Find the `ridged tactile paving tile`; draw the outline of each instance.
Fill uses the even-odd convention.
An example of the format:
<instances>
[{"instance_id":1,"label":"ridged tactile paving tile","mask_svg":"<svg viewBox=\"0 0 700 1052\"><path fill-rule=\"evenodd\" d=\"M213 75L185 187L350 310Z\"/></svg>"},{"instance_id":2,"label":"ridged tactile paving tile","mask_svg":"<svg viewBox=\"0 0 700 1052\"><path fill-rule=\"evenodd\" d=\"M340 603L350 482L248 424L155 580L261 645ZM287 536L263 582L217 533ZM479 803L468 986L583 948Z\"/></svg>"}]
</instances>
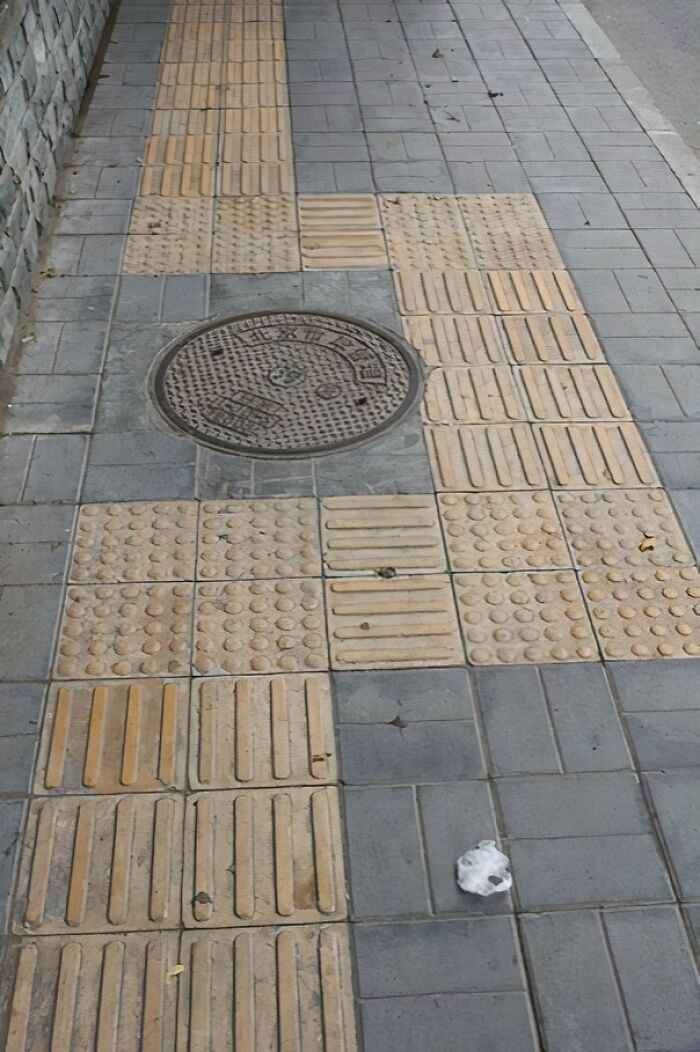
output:
<instances>
[{"instance_id":1,"label":"ridged tactile paving tile","mask_svg":"<svg viewBox=\"0 0 700 1052\"><path fill-rule=\"evenodd\" d=\"M197 586L193 663L195 671L203 675L315 671L328 669L328 657L321 585L318 580L307 579L206 584Z\"/></svg>"},{"instance_id":2,"label":"ridged tactile paving tile","mask_svg":"<svg viewBox=\"0 0 700 1052\"><path fill-rule=\"evenodd\" d=\"M156 792L171 788L184 789L185 783L189 689L184 681L141 680L132 683L96 682L68 683L51 687L42 730L34 787L34 794Z\"/></svg>"},{"instance_id":3,"label":"ridged tactile paving tile","mask_svg":"<svg viewBox=\"0 0 700 1052\"><path fill-rule=\"evenodd\" d=\"M302 924L345 919L347 911L338 793L334 786L236 790L188 796L185 828L185 861L183 879L183 918L185 927L229 927L286 924Z\"/></svg>"},{"instance_id":4,"label":"ridged tactile paving tile","mask_svg":"<svg viewBox=\"0 0 700 1052\"><path fill-rule=\"evenodd\" d=\"M630 419L630 413L610 367L603 365L555 365L551 366L538 365L517 367L516 375L521 384L530 419L537 421L616 420Z\"/></svg>"},{"instance_id":5,"label":"ridged tactile paving tile","mask_svg":"<svg viewBox=\"0 0 700 1052\"><path fill-rule=\"evenodd\" d=\"M468 662L477 665L587 661L598 659L597 647L574 570L553 570L533 573L523 572L455 575L455 583L458 611L462 623Z\"/></svg>"},{"instance_id":6,"label":"ridged tactile paving tile","mask_svg":"<svg viewBox=\"0 0 700 1052\"><path fill-rule=\"evenodd\" d=\"M208 501L201 505L198 548L197 575L200 580L254 579L318 577L322 574L317 507L314 498L281 498L275 499L225 501Z\"/></svg>"},{"instance_id":7,"label":"ridged tactile paving tile","mask_svg":"<svg viewBox=\"0 0 700 1052\"><path fill-rule=\"evenodd\" d=\"M435 501L432 495L405 496L401 495L372 496L329 497L322 501L321 510L324 567L327 575L355 575L363 573L375 575L392 571L400 573L429 573L445 571L446 562Z\"/></svg>"},{"instance_id":8,"label":"ridged tactile paving tile","mask_svg":"<svg viewBox=\"0 0 700 1052\"><path fill-rule=\"evenodd\" d=\"M193 580L194 574L197 521L197 502L139 502L82 505L80 512L69 579L74 583L103 583Z\"/></svg>"},{"instance_id":9,"label":"ridged tactile paving tile","mask_svg":"<svg viewBox=\"0 0 700 1052\"><path fill-rule=\"evenodd\" d=\"M133 933L121 936L111 931L109 935L57 936L26 939L9 951L18 963L12 993L8 990L9 1026L5 1052L70 1052L80 1049L104 1052L130 1052L137 1049L157 1051L175 1048L177 980L167 976L178 961L178 933Z\"/></svg>"},{"instance_id":10,"label":"ridged tactile paving tile","mask_svg":"<svg viewBox=\"0 0 700 1052\"><path fill-rule=\"evenodd\" d=\"M649 568L659 566L693 566L694 560L666 493L660 490L645 490L592 491L579 493L562 492L555 495L565 531L577 566L583 568L595 566Z\"/></svg>"},{"instance_id":11,"label":"ridged tactile paving tile","mask_svg":"<svg viewBox=\"0 0 700 1052\"><path fill-rule=\"evenodd\" d=\"M418 351L427 365L456 367L498 364L504 361L502 342L494 318L486 315L461 316L455 315L426 315L403 317L402 324L405 337Z\"/></svg>"},{"instance_id":12,"label":"ridged tactile paving tile","mask_svg":"<svg viewBox=\"0 0 700 1052\"><path fill-rule=\"evenodd\" d=\"M227 677L199 680L193 684L190 745L190 783L194 789L227 789L241 787L271 787L283 785L313 785L333 781L336 776L336 759L329 677L321 675Z\"/></svg>"},{"instance_id":13,"label":"ridged tactile paving tile","mask_svg":"<svg viewBox=\"0 0 700 1052\"><path fill-rule=\"evenodd\" d=\"M261 196L286 195L294 192L294 173L292 161L276 162L233 162L223 158L219 168L217 194L222 197L234 197L240 195L257 197Z\"/></svg>"},{"instance_id":14,"label":"ridged tactile paving tile","mask_svg":"<svg viewBox=\"0 0 700 1052\"><path fill-rule=\"evenodd\" d=\"M581 314L564 314L538 315L515 315L502 317L501 322L506 338L506 347L514 364L542 364L605 363L604 356L587 317Z\"/></svg>"},{"instance_id":15,"label":"ridged tactile paving tile","mask_svg":"<svg viewBox=\"0 0 700 1052\"><path fill-rule=\"evenodd\" d=\"M289 95L286 83L280 82L258 83L232 83L224 85L221 94L221 105L223 109L259 109L273 107L287 108L289 104Z\"/></svg>"},{"instance_id":16,"label":"ridged tactile paving tile","mask_svg":"<svg viewBox=\"0 0 700 1052\"><path fill-rule=\"evenodd\" d=\"M568 274L565 270L492 270L487 272L488 283L495 310L502 313L577 311L582 312L583 308Z\"/></svg>"},{"instance_id":17,"label":"ridged tactile paving tile","mask_svg":"<svg viewBox=\"0 0 700 1052\"><path fill-rule=\"evenodd\" d=\"M220 85L208 84L203 85L187 83L161 83L156 86L155 110L218 111L224 104L224 91Z\"/></svg>"},{"instance_id":18,"label":"ridged tactile paving tile","mask_svg":"<svg viewBox=\"0 0 700 1052\"><path fill-rule=\"evenodd\" d=\"M226 131L219 136L219 161L223 165L279 164L290 160L291 148L288 134L276 132Z\"/></svg>"},{"instance_id":19,"label":"ridged tactile paving tile","mask_svg":"<svg viewBox=\"0 0 700 1052\"><path fill-rule=\"evenodd\" d=\"M426 194L394 194L380 196L380 205L391 267L397 270L465 270L476 265L462 215L455 199L450 196Z\"/></svg>"},{"instance_id":20,"label":"ridged tactile paving tile","mask_svg":"<svg viewBox=\"0 0 700 1052\"><path fill-rule=\"evenodd\" d=\"M21 857L13 929L17 933L53 934L134 930L170 929L179 927L181 915L180 895L182 855L183 797L163 794L133 794L126 796L66 796L33 800L30 808Z\"/></svg>"},{"instance_id":21,"label":"ridged tactile paving tile","mask_svg":"<svg viewBox=\"0 0 700 1052\"><path fill-rule=\"evenodd\" d=\"M59 679L76 679L111 677L189 675L190 665L193 585L189 584L129 584L125 585L68 586L54 675Z\"/></svg>"},{"instance_id":22,"label":"ridged tactile paving tile","mask_svg":"<svg viewBox=\"0 0 700 1052\"><path fill-rule=\"evenodd\" d=\"M341 924L222 931L190 931L183 936L182 957L185 968L180 983L178 1052L203 1052L216 1049L234 1049L238 1052L311 1052L357 1052L353 1000L351 963L347 925Z\"/></svg>"},{"instance_id":23,"label":"ridged tactile paving tile","mask_svg":"<svg viewBox=\"0 0 700 1052\"><path fill-rule=\"evenodd\" d=\"M285 135L291 141L291 129L289 113L286 107L261 107L242 109L226 109L221 111L220 118L221 123L220 128L222 134L254 135L259 134L270 134Z\"/></svg>"},{"instance_id":24,"label":"ridged tactile paving tile","mask_svg":"<svg viewBox=\"0 0 700 1052\"><path fill-rule=\"evenodd\" d=\"M141 196L155 195L176 198L195 198L205 196L214 197L216 190L216 163L206 164L197 161L165 165L145 165L142 170L139 192ZM203 251L200 245L199 252Z\"/></svg>"},{"instance_id":25,"label":"ridged tactile paving tile","mask_svg":"<svg viewBox=\"0 0 700 1052\"><path fill-rule=\"evenodd\" d=\"M428 378L423 403L423 417L432 424L505 422L525 419L525 410L515 384L511 369L508 365L459 368L433 369Z\"/></svg>"},{"instance_id":26,"label":"ridged tactile paving tile","mask_svg":"<svg viewBox=\"0 0 700 1052\"><path fill-rule=\"evenodd\" d=\"M639 487L658 486L658 478L634 423L614 424L596 424L542 424L535 427L536 436L551 486L556 489L582 489L588 487L606 488L617 486L633 488Z\"/></svg>"},{"instance_id":27,"label":"ridged tactile paving tile","mask_svg":"<svg viewBox=\"0 0 700 1052\"><path fill-rule=\"evenodd\" d=\"M456 199L464 217L479 267L503 269L555 269L564 267L561 257L534 196L529 194L479 194L475 195L461 195Z\"/></svg>"},{"instance_id":28,"label":"ridged tactile paving tile","mask_svg":"<svg viewBox=\"0 0 700 1052\"><path fill-rule=\"evenodd\" d=\"M540 489L548 487L545 471L530 427L526 424L497 424L493 425L455 425L451 427L426 427L425 434L436 489L456 491L486 491Z\"/></svg>"},{"instance_id":29,"label":"ridged tactile paving tile","mask_svg":"<svg viewBox=\"0 0 700 1052\"><path fill-rule=\"evenodd\" d=\"M185 240L182 235L157 235L153 236L129 234L126 243L122 271L126 274L179 274L208 273L211 265L211 231Z\"/></svg>"},{"instance_id":30,"label":"ridged tactile paving tile","mask_svg":"<svg viewBox=\"0 0 700 1052\"><path fill-rule=\"evenodd\" d=\"M442 575L387 579L353 579L333 580L326 583L331 656L333 669L385 669L464 664L464 656L458 630L449 577Z\"/></svg>"},{"instance_id":31,"label":"ridged tactile paving tile","mask_svg":"<svg viewBox=\"0 0 700 1052\"><path fill-rule=\"evenodd\" d=\"M451 569L455 571L502 571L570 568L572 564L552 496L548 491L531 492L479 493L445 493L437 495Z\"/></svg>"},{"instance_id":32,"label":"ridged tactile paving tile","mask_svg":"<svg viewBox=\"0 0 700 1052\"><path fill-rule=\"evenodd\" d=\"M302 265L304 269L315 270L359 269L388 268L388 260L376 197L372 194L329 194L325 195L299 195L298 202Z\"/></svg>"},{"instance_id":33,"label":"ridged tactile paving tile","mask_svg":"<svg viewBox=\"0 0 700 1052\"><path fill-rule=\"evenodd\" d=\"M145 165L166 166L200 165L207 168L213 167L217 160L218 135L214 133L196 134L174 134L165 132L161 134L151 134L147 142L144 155Z\"/></svg>"},{"instance_id":34,"label":"ridged tactile paving tile","mask_svg":"<svg viewBox=\"0 0 700 1052\"><path fill-rule=\"evenodd\" d=\"M180 200L172 198L152 196L147 198L137 198L134 203L129 230L131 234L155 236L181 237L197 241L205 239L211 235L213 201L206 198Z\"/></svg>"},{"instance_id":35,"label":"ridged tactile paving tile","mask_svg":"<svg viewBox=\"0 0 700 1052\"><path fill-rule=\"evenodd\" d=\"M477 271L406 271L394 272L394 282L400 313L406 315L451 314L473 314L489 311L489 304L481 274Z\"/></svg>"},{"instance_id":36,"label":"ridged tactile paving tile","mask_svg":"<svg viewBox=\"0 0 700 1052\"><path fill-rule=\"evenodd\" d=\"M642 569L618 568L585 569L581 574L582 587L604 657L613 660L648 658L675 658L696 657L700 655L700 575L695 566Z\"/></svg>"}]
</instances>

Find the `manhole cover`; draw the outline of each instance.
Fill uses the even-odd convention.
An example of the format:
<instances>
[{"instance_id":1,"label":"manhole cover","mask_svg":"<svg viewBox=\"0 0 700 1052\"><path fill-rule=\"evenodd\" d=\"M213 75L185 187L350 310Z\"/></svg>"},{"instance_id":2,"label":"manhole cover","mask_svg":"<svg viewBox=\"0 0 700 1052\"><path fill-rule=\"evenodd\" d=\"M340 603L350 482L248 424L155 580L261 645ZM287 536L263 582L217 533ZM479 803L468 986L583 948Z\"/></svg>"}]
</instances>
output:
<instances>
[{"instance_id":1,"label":"manhole cover","mask_svg":"<svg viewBox=\"0 0 700 1052\"><path fill-rule=\"evenodd\" d=\"M246 455L278 457L299 457L333 452L366 440L391 426L413 406L421 386L422 372L415 353L395 335L376 326L326 314L298 311L258 313L243 315L197 329L169 346L156 363L152 376L152 393L158 408L172 425L210 447Z\"/></svg>"}]
</instances>

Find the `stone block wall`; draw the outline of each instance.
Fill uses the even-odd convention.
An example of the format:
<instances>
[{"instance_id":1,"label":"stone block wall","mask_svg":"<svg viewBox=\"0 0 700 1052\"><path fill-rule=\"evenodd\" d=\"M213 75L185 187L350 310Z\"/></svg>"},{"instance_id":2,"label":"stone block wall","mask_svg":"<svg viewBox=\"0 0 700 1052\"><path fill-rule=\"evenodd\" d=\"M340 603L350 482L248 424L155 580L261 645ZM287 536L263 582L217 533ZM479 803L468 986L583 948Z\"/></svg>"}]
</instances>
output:
<instances>
[{"instance_id":1,"label":"stone block wall","mask_svg":"<svg viewBox=\"0 0 700 1052\"><path fill-rule=\"evenodd\" d=\"M60 168L70 146L70 132L76 120L111 0L0 0L0 363L5 363L21 305L29 289L29 274L38 257L40 237L47 222Z\"/></svg>"}]
</instances>

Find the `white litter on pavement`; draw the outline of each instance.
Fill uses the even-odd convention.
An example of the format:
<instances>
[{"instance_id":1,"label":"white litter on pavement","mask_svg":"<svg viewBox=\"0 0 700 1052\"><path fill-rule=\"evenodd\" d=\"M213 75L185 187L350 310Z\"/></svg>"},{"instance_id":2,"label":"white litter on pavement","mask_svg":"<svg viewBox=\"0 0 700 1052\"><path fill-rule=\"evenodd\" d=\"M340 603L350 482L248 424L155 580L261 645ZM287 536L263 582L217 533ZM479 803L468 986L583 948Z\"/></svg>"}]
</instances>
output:
<instances>
[{"instance_id":1,"label":"white litter on pavement","mask_svg":"<svg viewBox=\"0 0 700 1052\"><path fill-rule=\"evenodd\" d=\"M475 849L467 850L457 861L457 883L463 891L484 897L509 890L512 885L512 875L508 872L509 860L497 847L493 840L482 840Z\"/></svg>"}]
</instances>

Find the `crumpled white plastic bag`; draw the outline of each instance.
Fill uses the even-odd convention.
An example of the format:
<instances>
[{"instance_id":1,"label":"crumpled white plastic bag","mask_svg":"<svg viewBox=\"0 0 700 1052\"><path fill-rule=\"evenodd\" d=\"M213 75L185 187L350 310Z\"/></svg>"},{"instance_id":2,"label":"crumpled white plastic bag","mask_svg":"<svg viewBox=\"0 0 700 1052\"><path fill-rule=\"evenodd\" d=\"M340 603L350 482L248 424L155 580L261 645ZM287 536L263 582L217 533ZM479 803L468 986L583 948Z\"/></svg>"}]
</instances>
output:
<instances>
[{"instance_id":1,"label":"crumpled white plastic bag","mask_svg":"<svg viewBox=\"0 0 700 1052\"><path fill-rule=\"evenodd\" d=\"M512 875L508 872L509 860L497 847L493 840L482 840L475 849L467 850L457 861L457 883L463 891L484 897L509 890L512 885Z\"/></svg>"}]
</instances>

